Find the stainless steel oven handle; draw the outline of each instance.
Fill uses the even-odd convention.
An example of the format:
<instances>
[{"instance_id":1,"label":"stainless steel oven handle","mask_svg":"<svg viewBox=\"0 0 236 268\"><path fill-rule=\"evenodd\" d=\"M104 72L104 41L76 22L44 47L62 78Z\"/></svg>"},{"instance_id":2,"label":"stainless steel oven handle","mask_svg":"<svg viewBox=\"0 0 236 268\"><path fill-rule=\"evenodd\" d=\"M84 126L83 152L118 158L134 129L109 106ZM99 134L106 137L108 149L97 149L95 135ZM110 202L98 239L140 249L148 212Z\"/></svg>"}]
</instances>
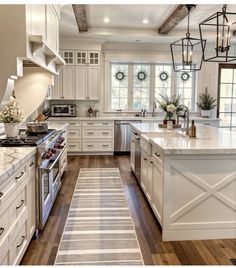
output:
<instances>
[{"instance_id":1,"label":"stainless steel oven handle","mask_svg":"<svg viewBox=\"0 0 236 268\"><path fill-rule=\"evenodd\" d=\"M65 151L66 147L64 147L59 154L56 159L55 159L53 163L50 167L50 168L39 167L39 169L48 172L46 173L50 173L53 169L55 165L63 153Z\"/></svg>"}]
</instances>

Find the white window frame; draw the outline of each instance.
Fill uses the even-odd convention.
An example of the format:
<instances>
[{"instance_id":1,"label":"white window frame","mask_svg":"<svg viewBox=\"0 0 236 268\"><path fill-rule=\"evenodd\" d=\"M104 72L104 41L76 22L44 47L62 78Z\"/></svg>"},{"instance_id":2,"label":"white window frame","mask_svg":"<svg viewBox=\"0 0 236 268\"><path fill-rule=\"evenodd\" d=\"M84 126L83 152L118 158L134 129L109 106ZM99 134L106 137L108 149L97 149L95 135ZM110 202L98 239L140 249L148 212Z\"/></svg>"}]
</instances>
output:
<instances>
[{"instance_id":1,"label":"white window frame","mask_svg":"<svg viewBox=\"0 0 236 268\"><path fill-rule=\"evenodd\" d=\"M149 103L149 110L146 111L151 113L152 109L153 102L155 95L155 66L158 65L168 65L173 66L172 63L167 62L161 63L152 63L144 62L146 63L132 62L122 62L110 61L109 64L109 70L108 75L109 83L108 81L109 87L107 94L108 101L107 102L107 111L110 112L116 113L123 112L138 112L141 110L136 110L132 109L133 107L133 74L134 68L132 67L136 64L143 64L150 65L150 82ZM126 110L113 110L111 109L112 97L111 91L112 87L112 83L111 74L112 64L127 64L128 66L128 109ZM196 106L195 102L196 98L196 87L197 89L196 80L196 73L192 71L191 75L193 75L192 84L192 94L191 105L193 108L190 112L196 112ZM171 84L171 95L177 94L177 73L175 73L172 67L171 71L171 75L172 79Z\"/></svg>"}]
</instances>

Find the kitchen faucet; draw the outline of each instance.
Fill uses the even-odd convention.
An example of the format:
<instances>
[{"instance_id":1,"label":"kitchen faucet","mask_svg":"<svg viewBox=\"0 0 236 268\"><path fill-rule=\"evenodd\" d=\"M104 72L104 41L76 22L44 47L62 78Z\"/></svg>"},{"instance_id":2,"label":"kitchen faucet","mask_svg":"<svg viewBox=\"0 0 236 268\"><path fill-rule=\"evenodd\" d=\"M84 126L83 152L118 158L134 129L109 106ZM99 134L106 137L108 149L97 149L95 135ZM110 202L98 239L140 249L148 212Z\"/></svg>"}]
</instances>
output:
<instances>
[{"instance_id":1,"label":"kitchen faucet","mask_svg":"<svg viewBox=\"0 0 236 268\"><path fill-rule=\"evenodd\" d=\"M154 99L153 104L152 117L155 117L156 116L156 112L155 111L157 108L157 101L155 100Z\"/></svg>"},{"instance_id":2,"label":"kitchen faucet","mask_svg":"<svg viewBox=\"0 0 236 268\"><path fill-rule=\"evenodd\" d=\"M189 133L189 115L190 117L189 108L185 105L180 105L180 108L182 108L184 112L184 114L182 115L178 114L177 117L177 125L179 125L179 120L180 116L182 118L184 118L184 130L186 131L186 135L190 134Z\"/></svg>"}]
</instances>

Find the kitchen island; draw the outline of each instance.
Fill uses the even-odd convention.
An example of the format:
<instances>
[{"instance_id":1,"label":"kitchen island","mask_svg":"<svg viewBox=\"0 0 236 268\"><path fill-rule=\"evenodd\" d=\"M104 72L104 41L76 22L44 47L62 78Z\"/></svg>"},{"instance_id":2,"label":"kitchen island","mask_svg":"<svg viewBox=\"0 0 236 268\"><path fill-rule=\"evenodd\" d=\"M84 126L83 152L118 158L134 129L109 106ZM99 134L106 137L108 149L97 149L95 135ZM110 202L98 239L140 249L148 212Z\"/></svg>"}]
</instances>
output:
<instances>
[{"instance_id":1,"label":"kitchen island","mask_svg":"<svg viewBox=\"0 0 236 268\"><path fill-rule=\"evenodd\" d=\"M236 238L236 133L214 127L201 125L197 125L197 138L190 138L186 136L184 131L178 130L169 130L158 127L158 124L152 123L132 124L133 131L141 135L141 179L140 184L162 228L162 237L163 241L205 239Z\"/></svg>"}]
</instances>

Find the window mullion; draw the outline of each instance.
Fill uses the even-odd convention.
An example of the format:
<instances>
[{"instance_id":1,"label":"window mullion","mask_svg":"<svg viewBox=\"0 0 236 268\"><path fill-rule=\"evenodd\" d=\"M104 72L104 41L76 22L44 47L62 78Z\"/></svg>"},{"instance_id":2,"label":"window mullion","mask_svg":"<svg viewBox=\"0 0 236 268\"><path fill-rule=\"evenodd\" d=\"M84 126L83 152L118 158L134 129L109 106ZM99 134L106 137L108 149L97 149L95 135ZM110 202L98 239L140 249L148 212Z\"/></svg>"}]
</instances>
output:
<instances>
[{"instance_id":1,"label":"window mullion","mask_svg":"<svg viewBox=\"0 0 236 268\"><path fill-rule=\"evenodd\" d=\"M153 64L151 65L150 78L150 92L149 97L150 95L149 106L149 107L150 112L152 108L153 110L153 102L155 98L155 65Z\"/></svg>"},{"instance_id":2,"label":"window mullion","mask_svg":"<svg viewBox=\"0 0 236 268\"><path fill-rule=\"evenodd\" d=\"M128 81L128 110L130 111L134 110L132 109L133 103L133 72L134 74L133 66L134 66L133 64L129 64L128 67L128 74L129 72Z\"/></svg>"}]
</instances>

